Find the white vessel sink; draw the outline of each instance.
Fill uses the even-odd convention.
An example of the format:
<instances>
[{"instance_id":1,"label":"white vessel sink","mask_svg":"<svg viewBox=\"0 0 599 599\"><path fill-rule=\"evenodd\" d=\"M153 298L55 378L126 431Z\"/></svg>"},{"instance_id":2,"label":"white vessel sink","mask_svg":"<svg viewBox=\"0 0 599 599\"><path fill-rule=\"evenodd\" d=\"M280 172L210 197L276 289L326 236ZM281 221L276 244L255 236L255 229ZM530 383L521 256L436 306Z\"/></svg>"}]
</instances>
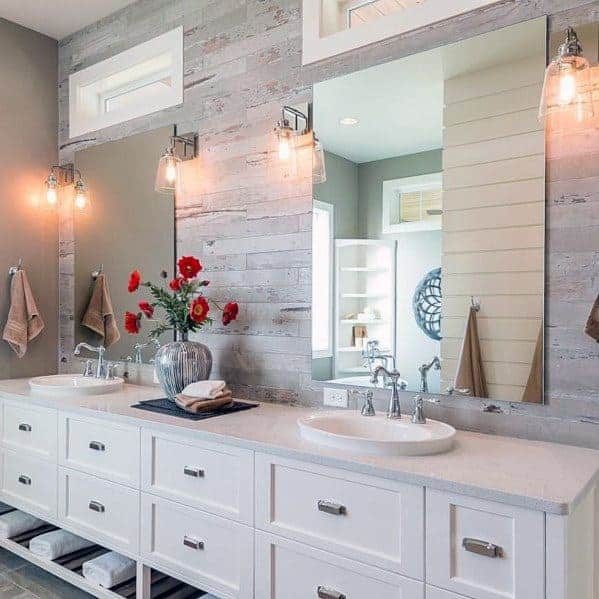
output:
<instances>
[{"instance_id":1,"label":"white vessel sink","mask_svg":"<svg viewBox=\"0 0 599 599\"><path fill-rule=\"evenodd\" d=\"M451 449L456 432L454 428L441 422L429 419L426 424L413 424L409 416L404 416L397 420L388 420L384 414L371 417L365 417L353 412L318 413L299 419L298 424L303 438L314 443L357 453L386 456L419 456L445 452Z\"/></svg>"},{"instance_id":2,"label":"white vessel sink","mask_svg":"<svg viewBox=\"0 0 599 599\"><path fill-rule=\"evenodd\" d=\"M29 384L32 391L39 395L53 396L57 396L99 395L114 392L122 389L124 382L123 378L116 378L108 380L91 377L86 377L82 375L52 375L48 376L43 376L30 379Z\"/></svg>"}]
</instances>

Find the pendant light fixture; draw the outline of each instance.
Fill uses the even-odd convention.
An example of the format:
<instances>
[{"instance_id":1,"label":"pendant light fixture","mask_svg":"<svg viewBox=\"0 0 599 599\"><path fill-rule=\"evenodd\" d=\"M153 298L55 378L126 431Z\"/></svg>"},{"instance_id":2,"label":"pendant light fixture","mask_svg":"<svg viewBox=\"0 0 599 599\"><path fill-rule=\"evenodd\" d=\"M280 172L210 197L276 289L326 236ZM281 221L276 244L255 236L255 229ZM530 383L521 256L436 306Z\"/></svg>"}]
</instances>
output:
<instances>
[{"instance_id":1,"label":"pendant light fixture","mask_svg":"<svg viewBox=\"0 0 599 599\"><path fill-rule=\"evenodd\" d=\"M539 120L555 114L568 112L574 116L576 120L581 121L594 115L590 65L583 55L583 48L574 29L568 26L565 41L559 47L557 55L551 62L546 70L539 111Z\"/></svg>"},{"instance_id":2,"label":"pendant light fixture","mask_svg":"<svg viewBox=\"0 0 599 599\"><path fill-rule=\"evenodd\" d=\"M295 108L285 105L282 110L282 116L275 128L278 146L278 157L283 169L284 177L295 176L297 173L298 151L308 147L304 139L309 133L313 133L312 122L312 105L308 104L307 114ZM310 138L312 145L312 163L313 183L317 184L326 181L326 169L323 145L314 134Z\"/></svg>"},{"instance_id":3,"label":"pendant light fixture","mask_svg":"<svg viewBox=\"0 0 599 599\"><path fill-rule=\"evenodd\" d=\"M90 204L89 189L83 180L81 172L73 166L73 163L62 165L53 165L44 183L46 204L50 207L54 207L58 205L59 193L60 188L72 185L74 190L73 201L73 207L80 212L85 212L89 210Z\"/></svg>"},{"instance_id":4,"label":"pendant light fixture","mask_svg":"<svg viewBox=\"0 0 599 599\"><path fill-rule=\"evenodd\" d=\"M170 137L170 144L160 159L158 165L155 182L155 191L164 194L173 194L176 190L178 181L180 177L180 163L184 160L195 158L198 154L198 134L189 136L178 136L176 126L174 129L174 135ZM180 147L182 156L176 152Z\"/></svg>"}]
</instances>

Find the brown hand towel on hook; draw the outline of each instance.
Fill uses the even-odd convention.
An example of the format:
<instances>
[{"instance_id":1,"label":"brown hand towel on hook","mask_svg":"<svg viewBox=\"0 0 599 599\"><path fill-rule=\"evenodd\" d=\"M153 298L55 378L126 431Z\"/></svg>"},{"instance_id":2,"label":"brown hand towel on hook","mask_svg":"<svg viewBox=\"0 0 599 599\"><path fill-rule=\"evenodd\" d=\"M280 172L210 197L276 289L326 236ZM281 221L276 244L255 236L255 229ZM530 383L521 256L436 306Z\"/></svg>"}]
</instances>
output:
<instances>
[{"instance_id":1,"label":"brown hand towel on hook","mask_svg":"<svg viewBox=\"0 0 599 599\"><path fill-rule=\"evenodd\" d=\"M594 339L599 343L599 295L596 299L592 308L585 327L585 333Z\"/></svg>"},{"instance_id":2,"label":"brown hand towel on hook","mask_svg":"<svg viewBox=\"0 0 599 599\"><path fill-rule=\"evenodd\" d=\"M471 307L469 314L458 364L454 385L455 389L469 389L469 395L476 397L484 398L488 398L488 390L483 366L477 322L477 310Z\"/></svg>"},{"instance_id":3,"label":"brown hand towel on hook","mask_svg":"<svg viewBox=\"0 0 599 599\"><path fill-rule=\"evenodd\" d=\"M104 346L108 347L117 342L120 338L120 333L117 326L109 290L108 282L104 274L99 274L96 279L89 304L82 320L82 325L88 328L104 338Z\"/></svg>"},{"instance_id":4,"label":"brown hand towel on hook","mask_svg":"<svg viewBox=\"0 0 599 599\"><path fill-rule=\"evenodd\" d=\"M20 359L26 354L28 343L41 333L45 325L38 309L25 271L21 269L12 275L10 294L11 303L7 321L3 333L3 339L7 342Z\"/></svg>"}]
</instances>

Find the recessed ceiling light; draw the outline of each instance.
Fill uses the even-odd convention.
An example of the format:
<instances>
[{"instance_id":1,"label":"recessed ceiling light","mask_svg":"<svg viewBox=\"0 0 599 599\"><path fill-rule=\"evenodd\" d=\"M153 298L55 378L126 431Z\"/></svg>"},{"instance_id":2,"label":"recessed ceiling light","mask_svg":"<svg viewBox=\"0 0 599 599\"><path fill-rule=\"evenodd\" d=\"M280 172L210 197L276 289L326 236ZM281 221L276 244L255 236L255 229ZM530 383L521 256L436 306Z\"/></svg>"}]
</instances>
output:
<instances>
[{"instance_id":1,"label":"recessed ceiling light","mask_svg":"<svg viewBox=\"0 0 599 599\"><path fill-rule=\"evenodd\" d=\"M353 126L359 123L359 119L352 117L345 117L339 120L340 124L346 126Z\"/></svg>"}]
</instances>

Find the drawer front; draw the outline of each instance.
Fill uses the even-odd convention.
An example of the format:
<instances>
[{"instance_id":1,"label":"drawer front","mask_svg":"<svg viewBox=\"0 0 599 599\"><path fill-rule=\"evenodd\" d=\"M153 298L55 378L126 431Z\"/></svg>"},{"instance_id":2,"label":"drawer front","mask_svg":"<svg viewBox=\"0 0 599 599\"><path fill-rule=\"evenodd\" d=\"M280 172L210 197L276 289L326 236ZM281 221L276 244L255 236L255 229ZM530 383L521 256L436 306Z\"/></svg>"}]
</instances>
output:
<instances>
[{"instance_id":1,"label":"drawer front","mask_svg":"<svg viewBox=\"0 0 599 599\"><path fill-rule=\"evenodd\" d=\"M60 414L59 438L60 448L59 461L60 465L96 475L118 483L139 489L140 475L140 431L137 427L105 422L72 415Z\"/></svg>"},{"instance_id":2,"label":"drawer front","mask_svg":"<svg viewBox=\"0 0 599 599\"><path fill-rule=\"evenodd\" d=\"M5 400L3 410L2 439L5 447L21 452L25 451L43 459L56 460L57 450L57 411L53 409L48 409L35 406L25 406Z\"/></svg>"},{"instance_id":3,"label":"drawer front","mask_svg":"<svg viewBox=\"0 0 599 599\"><path fill-rule=\"evenodd\" d=\"M67 527L87 538L94 540L116 550L135 555L138 550L139 512L139 492L126 487L68 469L59 468L59 492L58 519Z\"/></svg>"},{"instance_id":4,"label":"drawer front","mask_svg":"<svg viewBox=\"0 0 599 599\"><path fill-rule=\"evenodd\" d=\"M144 524L141 535L141 554L148 562L176 577L180 575L192 584L212 593L238 599L249 599L253 597L253 554L254 530L246 526L148 494L142 493L142 516Z\"/></svg>"},{"instance_id":5,"label":"drawer front","mask_svg":"<svg viewBox=\"0 0 599 599\"><path fill-rule=\"evenodd\" d=\"M2 496L8 503L40 517L55 519L57 514L57 468L55 464L18 454L10 450L5 449L3 453L2 488Z\"/></svg>"},{"instance_id":6,"label":"drawer front","mask_svg":"<svg viewBox=\"0 0 599 599\"><path fill-rule=\"evenodd\" d=\"M268 532L290 538L364 563L423 580L424 555L424 488L391 481L266 455L256 454L256 527Z\"/></svg>"},{"instance_id":7,"label":"drawer front","mask_svg":"<svg viewBox=\"0 0 599 599\"><path fill-rule=\"evenodd\" d=\"M381 570L292 541L257 531L256 536L256 598L267 599L424 599L424 583Z\"/></svg>"},{"instance_id":8,"label":"drawer front","mask_svg":"<svg viewBox=\"0 0 599 599\"><path fill-rule=\"evenodd\" d=\"M253 452L236 448L184 439L147 430L142 430L142 490L167 498L231 519L252 525L254 513L253 491Z\"/></svg>"},{"instance_id":9,"label":"drawer front","mask_svg":"<svg viewBox=\"0 0 599 599\"><path fill-rule=\"evenodd\" d=\"M445 590L430 586L426 586L426 599L469 599L465 597Z\"/></svg>"},{"instance_id":10,"label":"drawer front","mask_svg":"<svg viewBox=\"0 0 599 599\"><path fill-rule=\"evenodd\" d=\"M475 599L543 599L544 593L544 513L433 490L427 490L427 583Z\"/></svg>"}]
</instances>

